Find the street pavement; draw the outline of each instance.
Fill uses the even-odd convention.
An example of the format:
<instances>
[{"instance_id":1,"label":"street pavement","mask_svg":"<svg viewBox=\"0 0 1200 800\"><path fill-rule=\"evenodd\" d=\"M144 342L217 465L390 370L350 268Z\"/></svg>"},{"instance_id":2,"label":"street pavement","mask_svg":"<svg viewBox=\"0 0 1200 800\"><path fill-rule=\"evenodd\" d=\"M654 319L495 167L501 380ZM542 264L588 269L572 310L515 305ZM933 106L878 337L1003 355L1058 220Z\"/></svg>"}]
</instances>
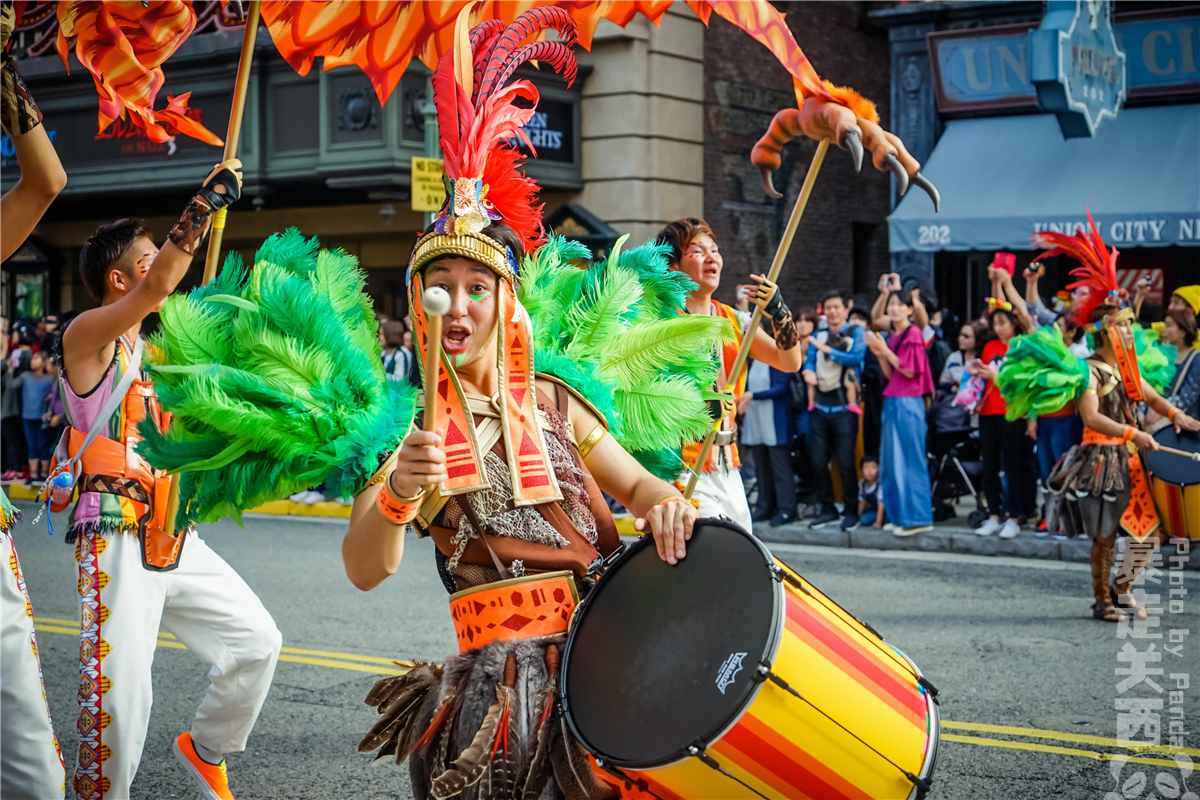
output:
<instances>
[{"instance_id":1,"label":"street pavement","mask_svg":"<svg viewBox=\"0 0 1200 800\"><path fill-rule=\"evenodd\" d=\"M1117 656L1123 644L1115 626L1090 620L1090 577L1085 564L939 552L881 551L771 544L777 556L908 654L941 691L944 738L930 798L1099 798L1125 787L1125 797L1149 796L1158 784L1158 797L1179 797L1180 769L1160 753L1134 753L1118 746L1116 699L1159 697L1146 683L1120 694ZM255 588L282 631L285 651L247 752L229 758L232 789L240 799L411 798L406 769L356 753L356 744L375 716L361 701L392 658L442 659L456 648L444 589L435 573L431 543L410 537L399 573L368 594L355 590L343 573L340 551L345 522L248 516L245 531L230 523L204 527L201 536ZM20 502L24 517L14 534L32 599L50 708L70 773L75 747L78 612L73 551L61 541L66 517L55 516L56 537L47 536L45 519L34 528L35 507ZM152 719L133 798L199 798L176 765L169 749L174 736L186 729L207 684L205 666L165 636L156 652ZM1190 571L1181 578L1188 593L1180 613L1166 615L1161 629L1200 629L1200 575ZM1195 732L1200 683L1182 694L1187 746L1200 761L1200 733ZM1187 672L1200 662L1194 637L1187 637L1181 656L1163 654L1165 672ZM1135 756L1134 764L1107 760L1117 755ZM1192 776L1187 788L1200 793L1200 776ZM1165 685L1162 730L1167 728Z\"/></svg>"}]
</instances>

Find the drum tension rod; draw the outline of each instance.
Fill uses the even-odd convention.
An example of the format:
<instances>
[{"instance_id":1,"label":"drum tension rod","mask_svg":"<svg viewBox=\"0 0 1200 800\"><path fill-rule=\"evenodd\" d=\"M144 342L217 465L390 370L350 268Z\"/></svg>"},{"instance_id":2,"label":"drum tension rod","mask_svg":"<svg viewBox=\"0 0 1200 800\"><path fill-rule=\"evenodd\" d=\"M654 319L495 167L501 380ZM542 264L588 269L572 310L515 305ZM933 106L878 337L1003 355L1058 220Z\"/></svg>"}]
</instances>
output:
<instances>
[{"instance_id":1,"label":"drum tension rod","mask_svg":"<svg viewBox=\"0 0 1200 800\"><path fill-rule=\"evenodd\" d=\"M922 790L922 795L930 791L931 785L927 780L922 779L901 767L881 752L872 746L803 696L778 675L772 671L767 664L760 662L758 672L762 679L769 680L785 691L802 701L884 760L899 771L915 786Z\"/></svg>"},{"instance_id":2,"label":"drum tension rod","mask_svg":"<svg viewBox=\"0 0 1200 800\"><path fill-rule=\"evenodd\" d=\"M784 570L774 563L770 566L774 579L784 581L803 592L810 597L813 597L812 593L805 587L801 581L790 573ZM865 628L882 641L885 638L871 625L849 613L845 612L849 616Z\"/></svg>"},{"instance_id":3,"label":"drum tension rod","mask_svg":"<svg viewBox=\"0 0 1200 800\"><path fill-rule=\"evenodd\" d=\"M658 800L663 800L665 799L651 790L648 783L645 779L635 779L631 777L618 768L610 764L605 760L597 758L596 763L599 767L623 782L636 787L642 792L650 795Z\"/></svg>"},{"instance_id":4,"label":"drum tension rod","mask_svg":"<svg viewBox=\"0 0 1200 800\"><path fill-rule=\"evenodd\" d=\"M801 581L789 572L785 571L776 564L771 564L770 566L774 579L784 581L811 597L811 592L805 587Z\"/></svg>"},{"instance_id":5,"label":"drum tension rod","mask_svg":"<svg viewBox=\"0 0 1200 800\"><path fill-rule=\"evenodd\" d=\"M923 676L918 676L918 682L933 698L940 706L940 701L938 700L939 690Z\"/></svg>"},{"instance_id":6,"label":"drum tension rod","mask_svg":"<svg viewBox=\"0 0 1200 800\"><path fill-rule=\"evenodd\" d=\"M730 779L738 783L747 789L765 800L770 800L767 796L729 772L717 761L705 752L705 745L703 741L697 739L693 745L688 747L688 752L691 756L696 758L704 764Z\"/></svg>"}]
</instances>

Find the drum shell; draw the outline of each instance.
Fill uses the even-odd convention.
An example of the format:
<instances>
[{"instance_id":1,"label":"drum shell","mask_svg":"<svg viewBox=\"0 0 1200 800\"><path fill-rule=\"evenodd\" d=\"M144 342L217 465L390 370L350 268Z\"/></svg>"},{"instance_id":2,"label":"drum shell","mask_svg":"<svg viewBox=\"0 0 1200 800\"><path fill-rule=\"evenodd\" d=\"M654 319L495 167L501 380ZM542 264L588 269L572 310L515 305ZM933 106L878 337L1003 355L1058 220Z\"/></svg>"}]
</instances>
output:
<instances>
[{"instance_id":1,"label":"drum shell","mask_svg":"<svg viewBox=\"0 0 1200 800\"><path fill-rule=\"evenodd\" d=\"M1155 506L1158 512L1163 531L1170 536L1200 541L1200 463L1188 462L1177 454L1149 453L1142 454ZM1196 435L1177 435L1169 425L1153 435L1160 444L1194 452L1197 447ZM1156 465L1163 468L1156 472Z\"/></svg>"},{"instance_id":2,"label":"drum shell","mask_svg":"<svg viewBox=\"0 0 1200 800\"><path fill-rule=\"evenodd\" d=\"M771 660L772 670L813 704L805 703L771 681L763 681L745 711L707 747L707 755L751 789L723 775L696 758L685 758L660 768L623 771L632 779L645 781L650 792L664 799L707 800L768 797L773 798L907 798L919 796L915 786L895 767L854 738L856 734L904 770L926 779L932 772L940 730L937 703L920 682L920 673L912 662L777 560L778 568L791 574L804 589L782 582L777 587L782 596L777 645ZM824 711L854 735L821 714L813 706Z\"/></svg>"}]
</instances>

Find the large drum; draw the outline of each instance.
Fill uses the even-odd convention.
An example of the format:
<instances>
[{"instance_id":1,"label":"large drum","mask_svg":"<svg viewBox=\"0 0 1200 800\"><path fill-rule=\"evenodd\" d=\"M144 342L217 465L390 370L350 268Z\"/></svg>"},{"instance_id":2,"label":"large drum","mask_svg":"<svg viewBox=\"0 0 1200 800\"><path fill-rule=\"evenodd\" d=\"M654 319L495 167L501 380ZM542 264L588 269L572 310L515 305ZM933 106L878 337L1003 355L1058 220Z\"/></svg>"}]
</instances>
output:
<instances>
[{"instance_id":1,"label":"large drum","mask_svg":"<svg viewBox=\"0 0 1200 800\"><path fill-rule=\"evenodd\" d=\"M1141 456L1150 478L1151 490L1163 529L1172 536L1200 540L1200 463L1175 454L1151 451L1146 451ZM1200 452L1200 435L1185 431L1177 435L1172 425L1168 426L1153 435L1159 444L1193 453Z\"/></svg>"},{"instance_id":2,"label":"large drum","mask_svg":"<svg viewBox=\"0 0 1200 800\"><path fill-rule=\"evenodd\" d=\"M602 766L664 800L714 798L920 798L927 792L940 738L936 692L909 658L777 560L758 540L728 522L705 520L697 524L686 558L674 567L661 562L650 539L642 539L612 565L577 610L564 655L561 692L565 716L573 732Z\"/></svg>"}]
</instances>

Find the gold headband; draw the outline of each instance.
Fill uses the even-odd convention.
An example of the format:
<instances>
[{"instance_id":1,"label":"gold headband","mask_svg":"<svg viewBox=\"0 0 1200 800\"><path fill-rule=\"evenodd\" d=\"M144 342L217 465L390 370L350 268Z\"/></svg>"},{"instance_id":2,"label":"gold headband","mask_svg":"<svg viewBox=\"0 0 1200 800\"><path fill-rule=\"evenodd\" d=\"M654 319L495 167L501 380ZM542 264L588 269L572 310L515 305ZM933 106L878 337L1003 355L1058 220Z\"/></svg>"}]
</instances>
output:
<instances>
[{"instance_id":1,"label":"gold headband","mask_svg":"<svg viewBox=\"0 0 1200 800\"><path fill-rule=\"evenodd\" d=\"M508 250L487 237L479 234L448 234L428 233L419 240L410 260L409 272L410 276L431 260L440 256L453 255L479 262L489 267L501 277L511 283L516 277Z\"/></svg>"}]
</instances>

